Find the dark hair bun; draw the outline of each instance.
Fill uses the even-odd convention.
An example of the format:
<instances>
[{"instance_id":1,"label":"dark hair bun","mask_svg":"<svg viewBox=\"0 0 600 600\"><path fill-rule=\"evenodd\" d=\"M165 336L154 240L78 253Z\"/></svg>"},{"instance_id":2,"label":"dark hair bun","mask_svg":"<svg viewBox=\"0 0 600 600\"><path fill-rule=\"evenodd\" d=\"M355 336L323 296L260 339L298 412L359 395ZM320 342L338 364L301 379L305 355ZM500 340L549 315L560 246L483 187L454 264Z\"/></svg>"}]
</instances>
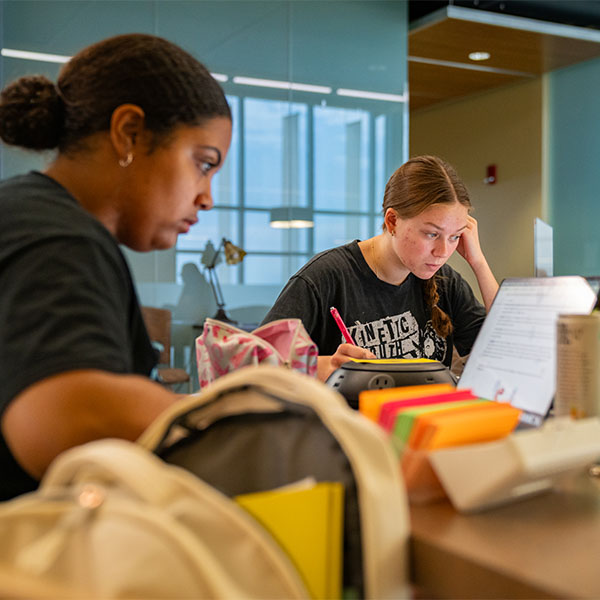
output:
<instances>
[{"instance_id":1,"label":"dark hair bun","mask_svg":"<svg viewBox=\"0 0 600 600\"><path fill-rule=\"evenodd\" d=\"M35 75L22 77L5 87L0 96L0 138L8 144L36 150L57 148L62 128L64 106L53 83L44 76Z\"/></svg>"}]
</instances>

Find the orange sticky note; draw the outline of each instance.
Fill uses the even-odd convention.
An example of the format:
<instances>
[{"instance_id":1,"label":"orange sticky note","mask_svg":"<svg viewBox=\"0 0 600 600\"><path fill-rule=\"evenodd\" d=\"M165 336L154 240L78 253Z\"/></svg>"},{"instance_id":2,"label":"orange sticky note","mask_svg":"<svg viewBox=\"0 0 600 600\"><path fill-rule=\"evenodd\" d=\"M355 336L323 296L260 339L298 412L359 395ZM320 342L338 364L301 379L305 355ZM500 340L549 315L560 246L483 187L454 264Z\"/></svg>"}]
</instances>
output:
<instances>
[{"instance_id":1,"label":"orange sticky note","mask_svg":"<svg viewBox=\"0 0 600 600\"><path fill-rule=\"evenodd\" d=\"M451 383L444 383L442 384L431 384L380 389L381 390L366 390L359 393L359 411L368 418L376 422L378 421L381 405L386 402L409 398L421 397L433 395L454 390L455 388Z\"/></svg>"},{"instance_id":2,"label":"orange sticky note","mask_svg":"<svg viewBox=\"0 0 600 600\"><path fill-rule=\"evenodd\" d=\"M449 392L414 398L400 399L386 402L381 405L378 420L379 424L387 431L391 431L394 425L396 417L399 411L407 408L434 404L451 403L457 402L461 400L468 400L476 398L470 389L463 389L459 390L453 390Z\"/></svg>"},{"instance_id":3,"label":"orange sticky note","mask_svg":"<svg viewBox=\"0 0 600 600\"><path fill-rule=\"evenodd\" d=\"M411 432L408 443L412 449L431 450L444 447L488 441L501 438L509 434L517 425L521 411L509 404L492 402L479 404L452 411L436 412L422 415L418 419Z\"/></svg>"},{"instance_id":4,"label":"orange sticky note","mask_svg":"<svg viewBox=\"0 0 600 600\"><path fill-rule=\"evenodd\" d=\"M487 400L476 398L477 399L463 400L455 402L446 402L405 408L401 409L396 412L393 427L390 433L392 445L396 451L400 454L408 447L408 441L414 425L421 415L437 412L459 410L477 404L482 404L492 402Z\"/></svg>"}]
</instances>

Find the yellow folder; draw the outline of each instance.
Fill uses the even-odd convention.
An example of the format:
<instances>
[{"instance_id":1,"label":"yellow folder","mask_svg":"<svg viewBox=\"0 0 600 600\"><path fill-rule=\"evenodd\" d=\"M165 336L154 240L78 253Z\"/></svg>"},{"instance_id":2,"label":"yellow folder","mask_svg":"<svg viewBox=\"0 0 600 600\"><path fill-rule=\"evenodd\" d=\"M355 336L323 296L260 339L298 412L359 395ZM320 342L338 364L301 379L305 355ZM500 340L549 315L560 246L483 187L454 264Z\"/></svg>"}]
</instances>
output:
<instances>
[{"instance_id":1,"label":"yellow folder","mask_svg":"<svg viewBox=\"0 0 600 600\"><path fill-rule=\"evenodd\" d=\"M319 482L236 496L236 501L270 532L273 537L289 556L301 575L312 598L317 599L341 598L342 590L343 499L343 484L336 482Z\"/></svg>"}]
</instances>

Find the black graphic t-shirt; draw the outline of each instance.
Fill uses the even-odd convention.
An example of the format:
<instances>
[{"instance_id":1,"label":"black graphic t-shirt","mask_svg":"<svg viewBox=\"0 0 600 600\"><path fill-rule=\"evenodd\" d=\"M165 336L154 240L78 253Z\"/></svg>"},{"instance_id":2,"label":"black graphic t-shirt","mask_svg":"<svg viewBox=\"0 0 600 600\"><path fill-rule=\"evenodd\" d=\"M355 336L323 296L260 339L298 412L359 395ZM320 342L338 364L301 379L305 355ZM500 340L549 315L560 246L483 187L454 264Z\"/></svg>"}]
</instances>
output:
<instances>
[{"instance_id":1,"label":"black graphic t-shirt","mask_svg":"<svg viewBox=\"0 0 600 600\"><path fill-rule=\"evenodd\" d=\"M349 244L326 251L314 257L292 277L282 291L263 323L282 318L300 318L322 355L331 355L344 340L330 312L330 306L336 306L357 345L372 351L379 358L428 358L438 360L450 366L452 358L452 346L456 347L461 356L469 353L485 316L485 308L478 302L466 281L451 266L445 265L437 272L438 291L440 296L439 305L450 317L454 327L452 335L445 339L436 334L431 323L431 312L425 301L423 290L424 281L410 274L400 286L392 285L378 279L366 262L356 240Z\"/></svg>"}]
</instances>

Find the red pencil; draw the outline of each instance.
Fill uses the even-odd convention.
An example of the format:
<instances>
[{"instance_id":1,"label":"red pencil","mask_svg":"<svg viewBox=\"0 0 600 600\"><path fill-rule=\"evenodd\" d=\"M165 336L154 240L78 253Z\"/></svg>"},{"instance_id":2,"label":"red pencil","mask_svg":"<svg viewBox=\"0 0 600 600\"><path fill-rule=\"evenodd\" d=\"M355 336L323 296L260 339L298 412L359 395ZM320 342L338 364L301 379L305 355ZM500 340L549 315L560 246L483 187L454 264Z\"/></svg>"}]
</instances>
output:
<instances>
[{"instance_id":1,"label":"red pencil","mask_svg":"<svg viewBox=\"0 0 600 600\"><path fill-rule=\"evenodd\" d=\"M347 343L354 345L356 345L355 341L353 340L338 311L335 307L331 307L330 311L336 323Z\"/></svg>"}]
</instances>

